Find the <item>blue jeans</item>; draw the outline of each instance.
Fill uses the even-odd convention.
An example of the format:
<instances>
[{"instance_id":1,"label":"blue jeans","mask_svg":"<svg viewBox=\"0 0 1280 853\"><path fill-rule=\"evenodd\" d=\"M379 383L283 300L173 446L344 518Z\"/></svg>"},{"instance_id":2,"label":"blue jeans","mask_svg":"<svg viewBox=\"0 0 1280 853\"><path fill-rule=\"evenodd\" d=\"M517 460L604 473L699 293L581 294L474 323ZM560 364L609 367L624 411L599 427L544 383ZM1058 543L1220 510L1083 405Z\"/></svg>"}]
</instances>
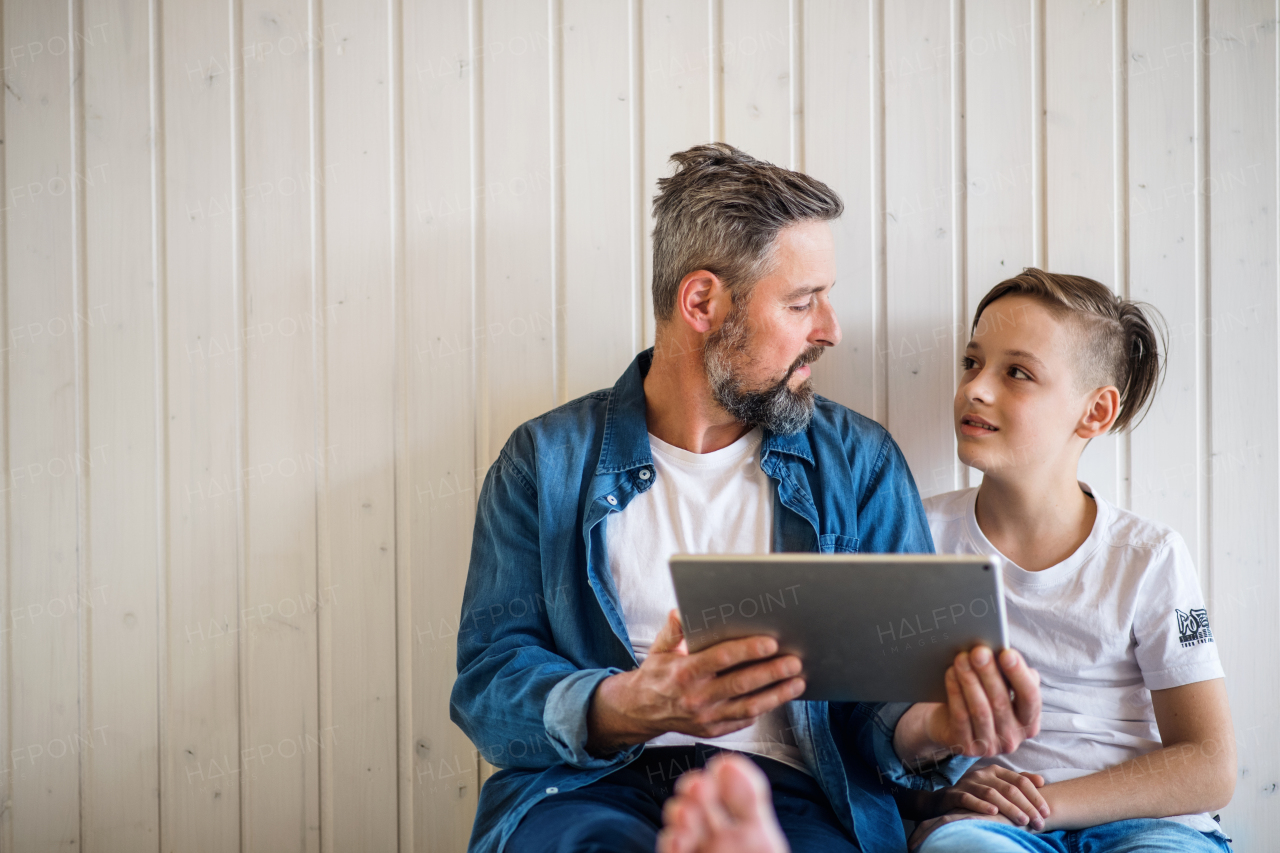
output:
<instances>
[{"instance_id":1,"label":"blue jeans","mask_svg":"<svg viewBox=\"0 0 1280 853\"><path fill-rule=\"evenodd\" d=\"M1227 840L1221 833L1202 833L1178 823L1157 819L1132 819L1103 824L1080 830L1060 830L1037 834L1010 825L983 820L964 820L947 823L933 832L919 849L919 853L1232 853Z\"/></svg>"},{"instance_id":2,"label":"blue jeans","mask_svg":"<svg viewBox=\"0 0 1280 853\"><path fill-rule=\"evenodd\" d=\"M721 749L702 746L647 748L633 763L585 787L548 797L532 807L504 846L511 853L653 853L662 823L662 805L671 796L676 779L685 771L702 766ZM767 776L772 787L774 808L780 825L794 853L858 853L859 848L840 823L816 781L807 774L772 759L749 755Z\"/></svg>"}]
</instances>

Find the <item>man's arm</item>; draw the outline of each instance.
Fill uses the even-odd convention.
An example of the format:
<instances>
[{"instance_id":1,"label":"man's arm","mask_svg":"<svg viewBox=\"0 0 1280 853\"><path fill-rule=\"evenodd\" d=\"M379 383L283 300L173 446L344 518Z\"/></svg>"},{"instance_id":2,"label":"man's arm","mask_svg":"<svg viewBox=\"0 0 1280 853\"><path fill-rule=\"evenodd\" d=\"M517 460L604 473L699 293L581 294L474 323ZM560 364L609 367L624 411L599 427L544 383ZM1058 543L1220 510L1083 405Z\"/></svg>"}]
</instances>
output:
<instances>
[{"instance_id":1,"label":"man's arm","mask_svg":"<svg viewBox=\"0 0 1280 853\"><path fill-rule=\"evenodd\" d=\"M1041 791L1051 810L1045 829L1076 829L1124 819L1201 813L1225 807L1233 795L1237 769L1234 736L1224 678L1219 678L1151 692L1152 701L1164 748L1090 775L1044 786Z\"/></svg>"},{"instance_id":2,"label":"man's arm","mask_svg":"<svg viewBox=\"0 0 1280 853\"><path fill-rule=\"evenodd\" d=\"M575 766L607 766L585 752L586 729L585 710L592 690L616 669L582 669L557 653L549 614L576 601L571 588L545 589L541 558L537 492L533 477L511 453L521 439L518 432L488 471L478 499L472 549L457 637L458 676L450 698L451 719L466 733L486 760L501 767L541 768L563 763ZM546 606L528 606L534 601L544 601Z\"/></svg>"}]
</instances>

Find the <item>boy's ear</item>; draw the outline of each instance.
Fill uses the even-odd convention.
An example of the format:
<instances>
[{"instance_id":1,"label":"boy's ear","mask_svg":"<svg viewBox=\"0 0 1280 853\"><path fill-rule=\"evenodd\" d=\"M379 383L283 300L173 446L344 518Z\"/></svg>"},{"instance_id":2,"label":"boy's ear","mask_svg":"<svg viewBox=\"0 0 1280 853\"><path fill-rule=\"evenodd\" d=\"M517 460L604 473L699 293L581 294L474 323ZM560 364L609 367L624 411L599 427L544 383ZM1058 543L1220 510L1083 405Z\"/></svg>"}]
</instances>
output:
<instances>
[{"instance_id":1,"label":"boy's ear","mask_svg":"<svg viewBox=\"0 0 1280 853\"><path fill-rule=\"evenodd\" d=\"M1103 435L1109 430L1119 414L1119 393L1117 387L1108 385L1092 392L1087 400L1087 408L1076 430L1076 435L1087 440Z\"/></svg>"}]
</instances>

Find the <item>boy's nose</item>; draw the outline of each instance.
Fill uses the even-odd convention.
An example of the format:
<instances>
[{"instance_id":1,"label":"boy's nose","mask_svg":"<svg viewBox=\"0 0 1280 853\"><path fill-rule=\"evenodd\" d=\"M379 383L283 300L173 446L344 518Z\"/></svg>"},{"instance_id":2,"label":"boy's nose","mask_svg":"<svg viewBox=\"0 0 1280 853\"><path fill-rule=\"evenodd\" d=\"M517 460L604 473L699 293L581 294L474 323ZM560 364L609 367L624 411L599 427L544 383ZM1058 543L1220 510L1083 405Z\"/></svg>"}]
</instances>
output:
<instances>
[{"instance_id":1,"label":"boy's nose","mask_svg":"<svg viewBox=\"0 0 1280 853\"><path fill-rule=\"evenodd\" d=\"M974 402L991 402L990 383L986 380L986 371L981 371L968 382L963 384L961 390L967 400Z\"/></svg>"}]
</instances>

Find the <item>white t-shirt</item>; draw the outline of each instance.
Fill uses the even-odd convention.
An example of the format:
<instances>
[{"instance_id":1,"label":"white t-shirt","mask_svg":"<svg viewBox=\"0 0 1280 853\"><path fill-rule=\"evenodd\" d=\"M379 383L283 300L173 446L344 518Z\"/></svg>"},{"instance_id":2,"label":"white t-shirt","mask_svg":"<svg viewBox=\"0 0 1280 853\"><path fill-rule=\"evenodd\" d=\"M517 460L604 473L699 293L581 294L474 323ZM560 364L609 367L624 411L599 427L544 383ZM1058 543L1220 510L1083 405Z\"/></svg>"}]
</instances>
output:
<instances>
[{"instance_id":1,"label":"white t-shirt","mask_svg":"<svg viewBox=\"0 0 1280 853\"><path fill-rule=\"evenodd\" d=\"M669 557L677 553L767 553L771 551L774 485L760 467L761 428L754 428L728 447L701 455L668 444L649 434L655 472L652 486L632 499L623 512L610 514L606 521L606 548L612 577L619 595L629 639L638 661L643 662L669 611L677 606L668 566ZM648 741L651 746L689 745L700 742L772 758L808 773L785 716L784 705L758 719L752 726L714 739L702 739L671 732Z\"/></svg>"},{"instance_id":2,"label":"white t-shirt","mask_svg":"<svg viewBox=\"0 0 1280 853\"><path fill-rule=\"evenodd\" d=\"M1048 784L1098 772L1162 747L1149 692L1224 677L1191 556L1182 538L1173 530L1114 506L1096 496L1097 516L1087 540L1064 561L1041 571L1029 572L1004 558L1003 570L1009 641L1040 672L1042 700L1041 732L1010 755L980 759L976 766L997 763L1014 770L1039 773ZM928 498L924 503L937 553L1000 554L981 531L975 516L976 487ZM1170 817L1203 833L1220 829L1208 814Z\"/></svg>"}]
</instances>

